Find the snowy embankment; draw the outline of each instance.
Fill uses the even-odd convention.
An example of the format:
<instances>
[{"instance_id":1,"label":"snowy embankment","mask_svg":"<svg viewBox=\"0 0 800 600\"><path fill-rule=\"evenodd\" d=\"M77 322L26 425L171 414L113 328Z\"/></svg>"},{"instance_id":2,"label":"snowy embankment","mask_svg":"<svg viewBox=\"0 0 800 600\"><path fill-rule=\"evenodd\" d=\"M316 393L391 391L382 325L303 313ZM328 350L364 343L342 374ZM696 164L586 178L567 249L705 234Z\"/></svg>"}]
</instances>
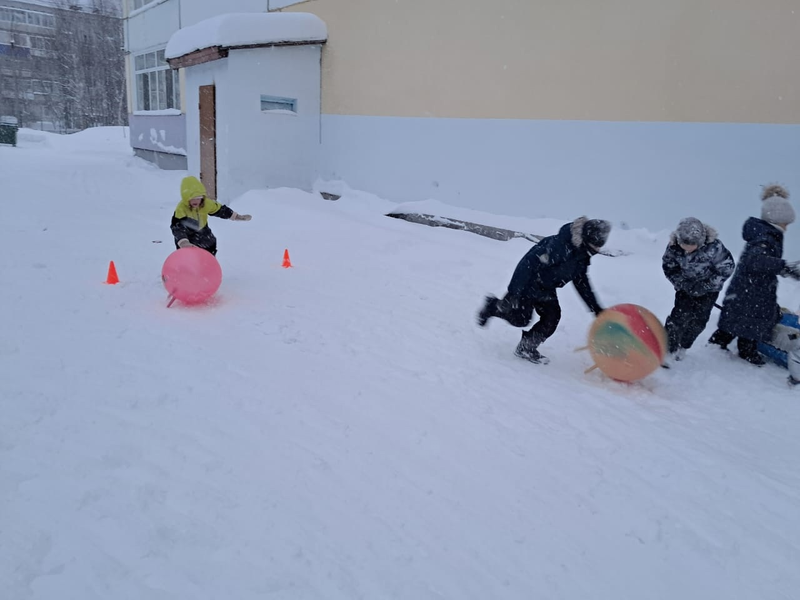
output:
<instances>
[{"instance_id":1,"label":"snowy embankment","mask_svg":"<svg viewBox=\"0 0 800 600\"><path fill-rule=\"evenodd\" d=\"M215 305L199 309L167 308L159 268L173 247L168 225L183 172L163 172L133 157L120 128L60 137L23 131L19 148L0 147L0 184L6 203L0 274L0 305L5 316L0 346L0 596L16 599L354 599L694 599L789 600L800 590L800 396L785 385L786 372L771 365L759 369L704 345L718 314L684 362L630 387L605 380L582 351L591 318L571 287L562 290L563 320L555 336L541 347L552 363L537 367L512 356L520 332L495 320L484 331L473 324L484 293L501 294L517 261L531 244L521 239L501 243L464 232L426 227L383 216L396 205L350 190L336 203L296 190L253 191L231 205L254 216L249 224L213 220L224 277ZM608 246L632 252L627 257L595 257L591 273L601 303L637 302L665 319L673 297L659 265L668 232L614 231ZM551 234L560 223L496 219L496 223ZM782 301L791 308L800 304L797 285L782 280ZM109 260L114 259L122 284L103 286ZM284 249L289 248L294 269L279 268Z\"/></svg>"}]
</instances>

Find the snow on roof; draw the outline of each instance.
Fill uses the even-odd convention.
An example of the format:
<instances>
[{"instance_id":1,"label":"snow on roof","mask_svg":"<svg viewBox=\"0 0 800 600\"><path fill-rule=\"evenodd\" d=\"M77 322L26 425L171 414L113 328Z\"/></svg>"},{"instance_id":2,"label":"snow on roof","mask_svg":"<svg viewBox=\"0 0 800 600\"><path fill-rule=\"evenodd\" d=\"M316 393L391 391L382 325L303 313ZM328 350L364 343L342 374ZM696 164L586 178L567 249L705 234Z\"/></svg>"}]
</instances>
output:
<instances>
[{"instance_id":1,"label":"snow on roof","mask_svg":"<svg viewBox=\"0 0 800 600\"><path fill-rule=\"evenodd\" d=\"M191 26L181 29L172 35L166 48L165 55L167 59L177 58L198 50L214 47L229 48L243 46L322 41L327 40L327 26L318 16L308 13L230 13L208 19Z\"/></svg>"}]
</instances>

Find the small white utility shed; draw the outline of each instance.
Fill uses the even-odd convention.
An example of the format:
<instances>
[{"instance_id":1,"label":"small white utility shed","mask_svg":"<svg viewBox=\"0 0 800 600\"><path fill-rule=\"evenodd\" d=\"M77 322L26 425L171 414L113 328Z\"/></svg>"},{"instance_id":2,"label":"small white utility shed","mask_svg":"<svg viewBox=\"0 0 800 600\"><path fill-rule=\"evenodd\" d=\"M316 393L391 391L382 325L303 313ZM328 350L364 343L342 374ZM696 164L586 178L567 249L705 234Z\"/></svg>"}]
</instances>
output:
<instances>
[{"instance_id":1,"label":"small white utility shed","mask_svg":"<svg viewBox=\"0 0 800 600\"><path fill-rule=\"evenodd\" d=\"M171 37L165 53L171 68L185 68L185 98L187 125L187 155L189 172L199 176L212 196L226 202L252 188L293 187L310 190L316 176L320 146L321 94L321 50L327 39L327 26L316 15L302 13L235 13L218 16L180 30Z\"/></svg>"}]
</instances>

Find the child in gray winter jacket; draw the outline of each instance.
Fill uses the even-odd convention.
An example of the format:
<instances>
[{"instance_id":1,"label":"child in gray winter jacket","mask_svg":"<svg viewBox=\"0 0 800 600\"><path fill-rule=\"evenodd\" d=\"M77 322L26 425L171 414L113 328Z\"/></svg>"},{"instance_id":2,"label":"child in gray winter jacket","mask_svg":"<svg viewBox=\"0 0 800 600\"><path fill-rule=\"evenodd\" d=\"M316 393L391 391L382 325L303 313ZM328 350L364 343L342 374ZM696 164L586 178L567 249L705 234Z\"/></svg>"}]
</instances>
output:
<instances>
[{"instance_id":1,"label":"child in gray winter jacket","mask_svg":"<svg viewBox=\"0 0 800 600\"><path fill-rule=\"evenodd\" d=\"M681 219L677 228L670 236L670 241L662 258L662 267L665 275L675 288L674 308L666 320L665 326L668 336L668 350L675 360L681 360L708 323L712 309L725 282L733 273L735 265L732 255L719 239L714 229L694 217Z\"/></svg>"}]
</instances>

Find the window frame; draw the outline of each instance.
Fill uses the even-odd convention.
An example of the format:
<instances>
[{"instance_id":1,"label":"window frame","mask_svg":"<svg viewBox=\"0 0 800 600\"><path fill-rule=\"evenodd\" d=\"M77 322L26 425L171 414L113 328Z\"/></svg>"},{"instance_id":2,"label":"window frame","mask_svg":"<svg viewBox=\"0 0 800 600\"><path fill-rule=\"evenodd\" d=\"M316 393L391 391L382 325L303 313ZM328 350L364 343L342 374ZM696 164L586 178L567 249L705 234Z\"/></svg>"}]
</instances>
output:
<instances>
[{"instance_id":1,"label":"window frame","mask_svg":"<svg viewBox=\"0 0 800 600\"><path fill-rule=\"evenodd\" d=\"M131 12L143 9L149 5L159 0L131 0ZM138 7L137 2L142 2Z\"/></svg>"},{"instance_id":2,"label":"window frame","mask_svg":"<svg viewBox=\"0 0 800 600\"><path fill-rule=\"evenodd\" d=\"M166 110L181 110L181 100L179 71L171 68L165 58L165 47L140 53L132 56L136 112L154 112ZM163 72L163 79L158 75ZM146 87L143 81L147 78Z\"/></svg>"},{"instance_id":3,"label":"window frame","mask_svg":"<svg viewBox=\"0 0 800 600\"><path fill-rule=\"evenodd\" d=\"M32 79L31 84L32 92L34 96L48 96L53 94L54 83L52 80Z\"/></svg>"},{"instance_id":4,"label":"window frame","mask_svg":"<svg viewBox=\"0 0 800 600\"><path fill-rule=\"evenodd\" d=\"M139 0L127 0L128 16L129 18L140 14L158 5L165 3L168 0L140 0L142 1L141 5L137 7L136 5Z\"/></svg>"},{"instance_id":5,"label":"window frame","mask_svg":"<svg viewBox=\"0 0 800 600\"><path fill-rule=\"evenodd\" d=\"M260 108L261 112L267 114L271 113L286 114L297 114L298 112L297 108L298 102L297 98L293 98L264 94L260 94ZM265 108L266 103L269 107Z\"/></svg>"},{"instance_id":6,"label":"window frame","mask_svg":"<svg viewBox=\"0 0 800 600\"><path fill-rule=\"evenodd\" d=\"M0 7L0 21L20 25L36 27L47 29L56 29L55 14L39 11L19 8L6 6Z\"/></svg>"}]
</instances>

